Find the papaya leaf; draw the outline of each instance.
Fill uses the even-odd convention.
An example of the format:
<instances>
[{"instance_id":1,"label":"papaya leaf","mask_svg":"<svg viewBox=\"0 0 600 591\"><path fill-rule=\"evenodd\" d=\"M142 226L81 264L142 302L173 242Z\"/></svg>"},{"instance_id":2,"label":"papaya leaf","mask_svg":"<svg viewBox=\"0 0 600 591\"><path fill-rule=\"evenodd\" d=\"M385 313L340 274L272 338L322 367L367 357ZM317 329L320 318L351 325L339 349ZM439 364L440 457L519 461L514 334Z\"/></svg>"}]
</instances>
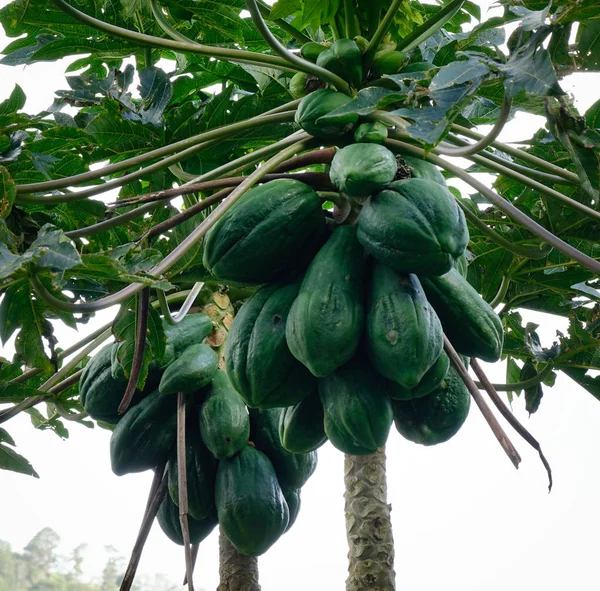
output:
<instances>
[{"instance_id":1,"label":"papaya leaf","mask_svg":"<svg viewBox=\"0 0 600 591\"><path fill-rule=\"evenodd\" d=\"M0 381L0 403L16 403L30 397L45 395L35 388L23 383L13 383L6 381Z\"/></svg>"},{"instance_id":2,"label":"papaya leaf","mask_svg":"<svg viewBox=\"0 0 600 591\"><path fill-rule=\"evenodd\" d=\"M24 92L20 86L16 84L9 98L0 103L0 115L7 115L13 113L15 113L20 110L25 106L26 96Z\"/></svg>"},{"instance_id":3,"label":"papaya leaf","mask_svg":"<svg viewBox=\"0 0 600 591\"><path fill-rule=\"evenodd\" d=\"M543 396L543 389L541 384L536 384L536 385L525 390L525 401L526 409L530 415L536 412L539 408L540 403ZM524 381L534 377L538 374L534 364L528 360L520 371L520 380Z\"/></svg>"},{"instance_id":4,"label":"papaya leaf","mask_svg":"<svg viewBox=\"0 0 600 591\"><path fill-rule=\"evenodd\" d=\"M11 471L40 478L39 476L31 464L26 458L19 454L3 443L0 443L0 469Z\"/></svg>"}]
</instances>

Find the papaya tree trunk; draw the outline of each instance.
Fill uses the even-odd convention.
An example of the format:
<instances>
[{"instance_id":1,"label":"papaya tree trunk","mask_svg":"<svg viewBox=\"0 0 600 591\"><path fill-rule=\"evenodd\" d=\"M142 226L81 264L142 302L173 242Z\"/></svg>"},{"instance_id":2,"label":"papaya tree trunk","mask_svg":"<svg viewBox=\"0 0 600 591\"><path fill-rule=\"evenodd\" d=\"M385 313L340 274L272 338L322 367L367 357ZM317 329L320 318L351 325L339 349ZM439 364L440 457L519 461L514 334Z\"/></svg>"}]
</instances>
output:
<instances>
[{"instance_id":1,"label":"papaya tree trunk","mask_svg":"<svg viewBox=\"0 0 600 591\"><path fill-rule=\"evenodd\" d=\"M238 552L224 534L220 530L219 539L219 569L220 583L217 591L261 591L259 580L258 563L257 558L245 556Z\"/></svg>"},{"instance_id":2,"label":"papaya tree trunk","mask_svg":"<svg viewBox=\"0 0 600 591\"><path fill-rule=\"evenodd\" d=\"M385 448L381 449L373 455L363 456L345 455L344 469L345 485L345 515L348 546L349 573L346 583L346 591L395 591L394 546L390 514L391 508L387 501L386 463Z\"/></svg>"}]
</instances>

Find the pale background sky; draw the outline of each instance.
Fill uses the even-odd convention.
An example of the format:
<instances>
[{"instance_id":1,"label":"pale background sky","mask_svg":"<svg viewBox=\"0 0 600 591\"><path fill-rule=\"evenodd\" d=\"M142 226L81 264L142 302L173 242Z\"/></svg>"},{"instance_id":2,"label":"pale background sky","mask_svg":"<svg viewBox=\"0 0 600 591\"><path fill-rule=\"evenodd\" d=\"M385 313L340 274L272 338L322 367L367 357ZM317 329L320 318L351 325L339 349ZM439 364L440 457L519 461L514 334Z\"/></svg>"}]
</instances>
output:
<instances>
[{"instance_id":1,"label":"pale background sky","mask_svg":"<svg viewBox=\"0 0 600 591\"><path fill-rule=\"evenodd\" d=\"M597 451L600 447L600 403L562 374L553 389L546 388L540 411L529 419L520 398L514 404L515 414L541 443L554 471L555 487L548 495L546 475L536 453L501 420L524 460L517 472L501 450L475 405L460 433L446 444L427 449L404 440L393 428L388 443L388 482L395 542L398 590L423 591L529 591L598 590L598 549L600 481ZM42 527L52 527L61 537L65 553L84 541L88 546L85 576L97 578L105 562L104 546L111 545L128 557L139 527L152 474L148 473L118 478L111 473L108 448L110 433L69 423L70 439L63 441L51 433L35 431L24 413L5 425L16 440L19 451L33 463L41 478L37 479L0 471L0 536L19 551ZM263 591L343 590L347 567L343 504L343 455L328 444L319 450L319 467L302 491L302 509L295 526L258 560ZM0 67L0 101L8 96L17 80L28 96L27 111L38 112L51 104L53 90L65 87L62 64L47 63L17 68ZM163 572L178 583L184 572L183 550L170 542L155 524L140 564L140 573ZM215 531L201 546L195 574L195 587L213 590L218 584L217 535ZM576 75L563 82L563 89L573 93L582 112L598 98L599 76ZM525 313L526 320L539 323L543 345L550 346L558 330L566 331L566 323L540 314ZM529 137L541 123L534 118L519 116L503 133L500 140L515 141ZM60 345L65 347L81 338L74 330L61 329ZM89 331L113 318L115 308L99 313ZM504 381L503 363L487 367L493 381ZM12 340L0 353L8 358L13 354ZM6 44L0 31L0 46Z\"/></svg>"}]
</instances>

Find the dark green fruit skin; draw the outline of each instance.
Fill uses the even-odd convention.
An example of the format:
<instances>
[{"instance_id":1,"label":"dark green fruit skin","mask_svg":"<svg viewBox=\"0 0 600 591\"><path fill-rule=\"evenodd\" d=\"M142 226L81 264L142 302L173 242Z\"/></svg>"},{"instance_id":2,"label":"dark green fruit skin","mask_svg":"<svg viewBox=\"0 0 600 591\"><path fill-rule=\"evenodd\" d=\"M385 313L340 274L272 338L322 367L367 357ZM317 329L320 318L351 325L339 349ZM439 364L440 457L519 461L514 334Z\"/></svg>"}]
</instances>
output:
<instances>
[{"instance_id":1,"label":"dark green fruit skin","mask_svg":"<svg viewBox=\"0 0 600 591\"><path fill-rule=\"evenodd\" d=\"M318 57L322 52L327 50L327 47L318 43L314 42L308 42L301 47L300 52L303 58L312 62L316 62Z\"/></svg>"},{"instance_id":2,"label":"dark green fruit skin","mask_svg":"<svg viewBox=\"0 0 600 591\"><path fill-rule=\"evenodd\" d=\"M184 545L179 515L179 507L172 500L168 493L160 506L157 516L158 522L162 530L169 539L175 543L182 546ZM208 516L201 520L197 520L188 516L188 524L190 535L190 540L192 544L198 544L206 538L214 529L218 523L216 509L213 504L212 509Z\"/></svg>"},{"instance_id":3,"label":"dark green fruit skin","mask_svg":"<svg viewBox=\"0 0 600 591\"><path fill-rule=\"evenodd\" d=\"M256 556L263 554L286 530L289 520L289 510L270 460L265 454L250 446L246 446L231 459L219 462L215 487L215 497L219 523L223 532L238 551L245 555Z\"/></svg>"},{"instance_id":4,"label":"dark green fruit skin","mask_svg":"<svg viewBox=\"0 0 600 591\"><path fill-rule=\"evenodd\" d=\"M411 174L411 178L419 178L433 181L445 187L446 187L446 182L444 177L437 167L429 162L418 158L402 155L403 159L408 166L412 169Z\"/></svg>"},{"instance_id":5,"label":"dark green fruit skin","mask_svg":"<svg viewBox=\"0 0 600 591\"><path fill-rule=\"evenodd\" d=\"M354 88L359 88L361 84L363 75L362 60L362 54L358 46L355 41L348 39L338 39L327 49L319 54L316 61L317 65L326 69L336 74L351 84Z\"/></svg>"},{"instance_id":6,"label":"dark green fruit skin","mask_svg":"<svg viewBox=\"0 0 600 591\"><path fill-rule=\"evenodd\" d=\"M330 179L337 189L351 196L359 197L366 196L381 190L391 183L396 175L398 166L394 154L383 146L376 144L351 144L337 151L332 161L330 171Z\"/></svg>"},{"instance_id":7,"label":"dark green fruit skin","mask_svg":"<svg viewBox=\"0 0 600 591\"><path fill-rule=\"evenodd\" d=\"M373 62L372 71L374 76L377 77L384 75L392 75L398 73L403 65L407 60L407 56L403 52L397 51L387 51L380 54L376 54Z\"/></svg>"},{"instance_id":8,"label":"dark green fruit skin","mask_svg":"<svg viewBox=\"0 0 600 591\"><path fill-rule=\"evenodd\" d=\"M301 506L301 489L291 488L286 489L282 489L283 494L289 510L289 521L287 527L285 531L287 532L292 527L296 520L300 510Z\"/></svg>"},{"instance_id":9,"label":"dark green fruit skin","mask_svg":"<svg viewBox=\"0 0 600 591\"><path fill-rule=\"evenodd\" d=\"M232 386L226 373L218 370L212 382L210 393L201 406L199 411L201 436L205 445L217 459L223 460L231 457L246 446L250 433L250 423L246 408L241 398Z\"/></svg>"},{"instance_id":10,"label":"dark green fruit skin","mask_svg":"<svg viewBox=\"0 0 600 591\"><path fill-rule=\"evenodd\" d=\"M422 275L442 275L451 269L455 258L463 254L469 238L465 217L448 189L430 180L414 178L394 182L388 188L369 199L364 205L359 215L358 238L369 254L398 272Z\"/></svg>"},{"instance_id":11,"label":"dark green fruit skin","mask_svg":"<svg viewBox=\"0 0 600 591\"><path fill-rule=\"evenodd\" d=\"M163 394L176 394L180 392L187 394L192 394L211 382L217 370L218 356L210 346L201 343L188 346L165 370L159 385L159 391Z\"/></svg>"},{"instance_id":12,"label":"dark green fruit skin","mask_svg":"<svg viewBox=\"0 0 600 591\"><path fill-rule=\"evenodd\" d=\"M386 443L393 418L391 403L387 391L387 381L372 369L364 359L364 354L361 350L348 364L325 378L319 380L319 392L324 411L324 427L326 435L334 446L342 452L354 455L368 455L375 452Z\"/></svg>"},{"instance_id":13,"label":"dark green fruit skin","mask_svg":"<svg viewBox=\"0 0 600 591\"><path fill-rule=\"evenodd\" d=\"M286 342L286 326L289 310L298 293L300 281L289 284L273 284L265 286L248 299L239 310L228 333L225 352L226 368L232 384L250 407L265 408L281 407L296 404L316 388L316 380L309 370L292 355Z\"/></svg>"},{"instance_id":14,"label":"dark green fruit skin","mask_svg":"<svg viewBox=\"0 0 600 591\"><path fill-rule=\"evenodd\" d=\"M129 473L140 472L154 468L169 457L175 443L176 431L176 397L163 396L157 389L135 406L127 410L111 435L110 448L111 464L113 472L118 476Z\"/></svg>"},{"instance_id":15,"label":"dark green fruit skin","mask_svg":"<svg viewBox=\"0 0 600 591\"><path fill-rule=\"evenodd\" d=\"M306 132L315 137L327 139L343 136L350 131L358 119L358 115L354 114L349 114L345 117L339 118L333 123L324 124L319 122L320 118L349 103L351 98L343 93L325 89L319 89L303 98L299 105L295 116L295 120Z\"/></svg>"},{"instance_id":16,"label":"dark green fruit skin","mask_svg":"<svg viewBox=\"0 0 600 591\"><path fill-rule=\"evenodd\" d=\"M113 351L117 348L118 343L114 343L100 350L88 363L84 369L79 382L79 393L81 403L84 409L93 419L111 424L116 424L123 418L118 413L118 408L124 395L127 384L127 379L113 379L112 374L112 366L111 359ZM160 374L152 371L147 380L147 385L143 391L137 391L132 402L132 407L151 392L151 388L155 388Z\"/></svg>"},{"instance_id":17,"label":"dark green fruit skin","mask_svg":"<svg viewBox=\"0 0 600 591\"><path fill-rule=\"evenodd\" d=\"M391 381L389 383L389 395L392 400L409 400L422 397L427 395L440 386L448 371L451 362L445 352L442 352L435 363L427 372L420 381L414 388L410 389L403 388L401 385Z\"/></svg>"},{"instance_id":18,"label":"dark green fruit skin","mask_svg":"<svg viewBox=\"0 0 600 591\"><path fill-rule=\"evenodd\" d=\"M422 278L422 284L428 299L431 303L440 319L445 333L450 341L458 352L469 357L475 357L490 362L498 361L501 356L504 336L502 322L498 316L461 274L455 268L441 277Z\"/></svg>"},{"instance_id":19,"label":"dark green fruit skin","mask_svg":"<svg viewBox=\"0 0 600 591\"><path fill-rule=\"evenodd\" d=\"M304 266L312 257L324 239L325 219L317 193L301 182L290 179L278 179L249 190L215 225L208 233L205 241L203 258L204 266L216 277L241 283L253 283L258 284L270 282L286 274L291 270Z\"/></svg>"},{"instance_id":20,"label":"dark green fruit skin","mask_svg":"<svg viewBox=\"0 0 600 591\"><path fill-rule=\"evenodd\" d=\"M327 438L325 434L323 423L324 418L322 405L318 392L315 391L306 398L295 405L283 409L280 416L279 427L279 435L281 443L284 449L291 453L300 454L316 450L326 442Z\"/></svg>"},{"instance_id":21,"label":"dark green fruit skin","mask_svg":"<svg viewBox=\"0 0 600 591\"><path fill-rule=\"evenodd\" d=\"M204 445L200 436L199 427L196 421L187 421L186 430L186 452L188 507L188 512L191 517L197 520L205 519L214 513L214 486L217 465L214 457ZM179 506L178 466L177 452L173 449L168 467L168 489L170 497L175 504Z\"/></svg>"},{"instance_id":22,"label":"dark green fruit skin","mask_svg":"<svg viewBox=\"0 0 600 591\"><path fill-rule=\"evenodd\" d=\"M428 301L416 275L399 275L383 264L375 262L371 277L366 319L366 346L371 363L380 374L408 389L415 388L440 356L443 348L443 336L441 323Z\"/></svg>"},{"instance_id":23,"label":"dark green fruit skin","mask_svg":"<svg viewBox=\"0 0 600 591\"><path fill-rule=\"evenodd\" d=\"M357 143L369 143L382 144L388 137L387 127L383 124L379 122L372 122L368 123L363 123L358 126L354 134L354 141Z\"/></svg>"},{"instance_id":24,"label":"dark green fruit skin","mask_svg":"<svg viewBox=\"0 0 600 591\"><path fill-rule=\"evenodd\" d=\"M279 426L282 409L271 409L267 410L253 411L251 417L251 439L259 450L266 454L272 463L281 486L285 488L301 488L315 471L317 464L317 455L314 451L301 454L293 454L283 448L279 434Z\"/></svg>"},{"instance_id":25,"label":"dark green fruit skin","mask_svg":"<svg viewBox=\"0 0 600 591\"><path fill-rule=\"evenodd\" d=\"M212 320L206 315L201 313L187 314L181 321L174 325L170 325L163 321L163 328L165 333L166 341L165 354L163 360L163 366L167 366L182 352L191 345L196 344L200 344L213 330Z\"/></svg>"},{"instance_id":26,"label":"dark green fruit skin","mask_svg":"<svg viewBox=\"0 0 600 591\"><path fill-rule=\"evenodd\" d=\"M286 337L290 352L317 377L326 376L348 361L356 352L362 332L364 311L363 279L365 267L365 258L363 250L356 237L356 229L352 226L339 226L314 258L304 278L297 297L290 310L286 326Z\"/></svg>"},{"instance_id":27,"label":"dark green fruit skin","mask_svg":"<svg viewBox=\"0 0 600 591\"><path fill-rule=\"evenodd\" d=\"M466 258L466 256L462 255L462 256L455 260L455 268L463 278L467 279L468 267L468 262Z\"/></svg>"},{"instance_id":28,"label":"dark green fruit skin","mask_svg":"<svg viewBox=\"0 0 600 591\"><path fill-rule=\"evenodd\" d=\"M454 367L450 367L448 373L441 386L425 397L406 401L393 401L394 417L395 425L400 434L411 441L427 446L434 445L447 441L456 434L467 418L470 406L470 394Z\"/></svg>"}]
</instances>

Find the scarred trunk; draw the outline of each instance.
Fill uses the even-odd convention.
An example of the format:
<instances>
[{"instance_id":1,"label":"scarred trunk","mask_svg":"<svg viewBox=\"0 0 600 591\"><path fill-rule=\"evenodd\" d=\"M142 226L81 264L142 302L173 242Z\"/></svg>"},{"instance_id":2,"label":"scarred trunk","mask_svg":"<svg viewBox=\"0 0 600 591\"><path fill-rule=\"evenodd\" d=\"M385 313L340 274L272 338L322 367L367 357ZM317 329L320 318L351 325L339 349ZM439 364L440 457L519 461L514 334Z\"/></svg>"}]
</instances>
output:
<instances>
[{"instance_id":1,"label":"scarred trunk","mask_svg":"<svg viewBox=\"0 0 600 591\"><path fill-rule=\"evenodd\" d=\"M345 479L345 513L348 544L349 573L346 583L346 591L395 591L394 548L390 514L391 509L387 502L387 492L385 459L385 451L383 447L377 453L367 456L358 456L346 455L344 467Z\"/></svg>"},{"instance_id":2,"label":"scarred trunk","mask_svg":"<svg viewBox=\"0 0 600 591\"><path fill-rule=\"evenodd\" d=\"M260 591L258 565L257 558L245 556L238 552L222 532L220 532L219 539L219 567L220 583L217 591Z\"/></svg>"}]
</instances>

